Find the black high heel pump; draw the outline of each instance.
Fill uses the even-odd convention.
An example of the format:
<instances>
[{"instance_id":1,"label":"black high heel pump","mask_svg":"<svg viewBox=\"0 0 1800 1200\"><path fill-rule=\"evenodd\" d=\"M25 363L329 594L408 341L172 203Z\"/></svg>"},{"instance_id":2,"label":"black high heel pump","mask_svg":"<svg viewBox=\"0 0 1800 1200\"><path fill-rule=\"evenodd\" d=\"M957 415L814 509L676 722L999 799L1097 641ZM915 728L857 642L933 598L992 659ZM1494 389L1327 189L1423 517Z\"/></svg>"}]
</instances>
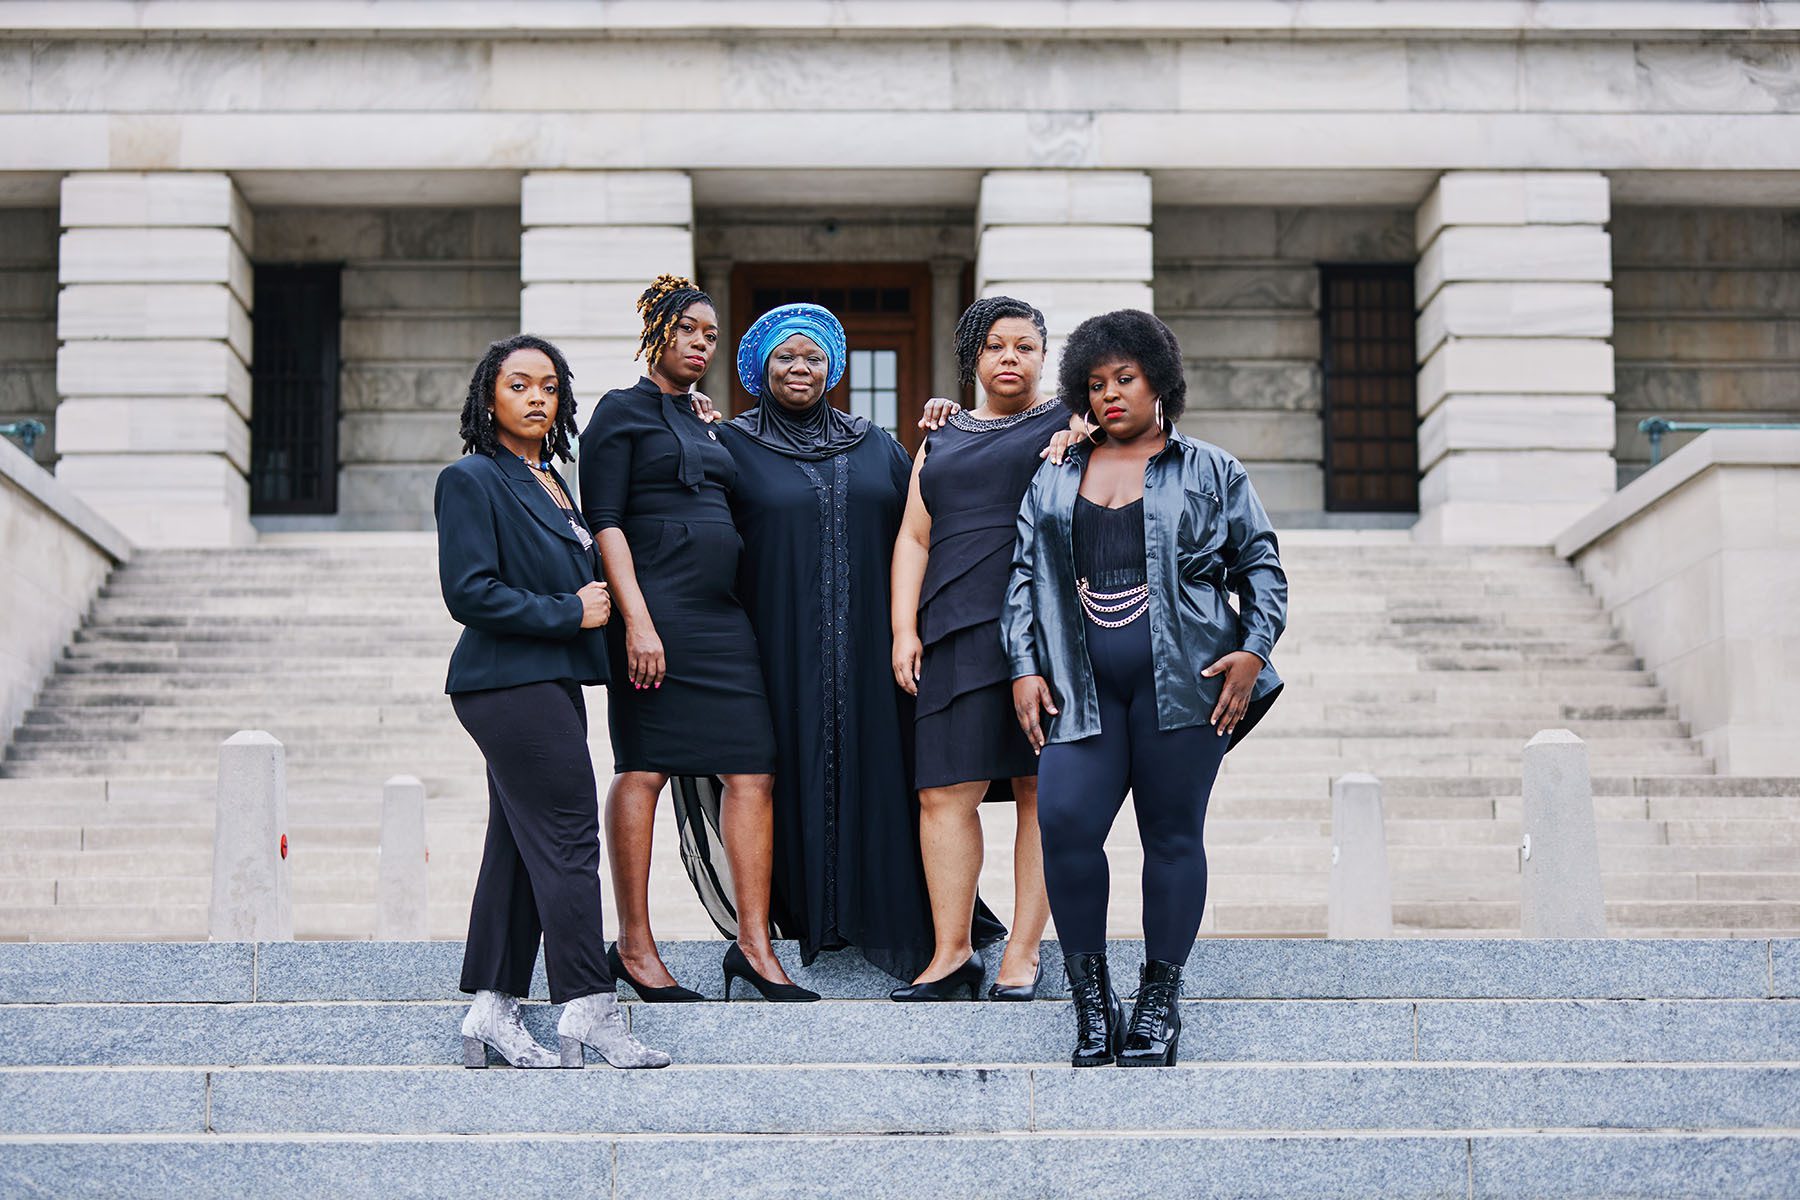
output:
<instances>
[{"instance_id":1,"label":"black high heel pump","mask_svg":"<svg viewBox=\"0 0 1800 1200\"><path fill-rule=\"evenodd\" d=\"M899 1002L935 1002L952 1000L965 987L970 1001L980 999L980 988L985 976L985 966L980 955L976 955L941 979L916 983L897 988L890 992L890 999Z\"/></svg>"},{"instance_id":2,"label":"black high heel pump","mask_svg":"<svg viewBox=\"0 0 1800 1200\"><path fill-rule=\"evenodd\" d=\"M738 944L734 940L728 948L723 958L724 986L724 1000L730 1001L733 981L742 980L751 985L767 1002L812 1002L821 998L818 993L791 983L776 983L761 976L749 962Z\"/></svg>"},{"instance_id":3,"label":"black high heel pump","mask_svg":"<svg viewBox=\"0 0 1800 1200\"><path fill-rule=\"evenodd\" d=\"M701 992L678 985L654 987L640 983L626 968L614 942L607 950L608 965L616 980L622 980L630 985L640 1000L647 1003L696 1002L706 999Z\"/></svg>"},{"instance_id":4,"label":"black high heel pump","mask_svg":"<svg viewBox=\"0 0 1800 1200\"><path fill-rule=\"evenodd\" d=\"M1042 978L1043 969L1041 960L1036 969L1032 982L1027 985L1004 985L996 981L988 990L988 999L994 1001L1016 1002L1021 1001L1028 1002L1034 1000Z\"/></svg>"}]
</instances>

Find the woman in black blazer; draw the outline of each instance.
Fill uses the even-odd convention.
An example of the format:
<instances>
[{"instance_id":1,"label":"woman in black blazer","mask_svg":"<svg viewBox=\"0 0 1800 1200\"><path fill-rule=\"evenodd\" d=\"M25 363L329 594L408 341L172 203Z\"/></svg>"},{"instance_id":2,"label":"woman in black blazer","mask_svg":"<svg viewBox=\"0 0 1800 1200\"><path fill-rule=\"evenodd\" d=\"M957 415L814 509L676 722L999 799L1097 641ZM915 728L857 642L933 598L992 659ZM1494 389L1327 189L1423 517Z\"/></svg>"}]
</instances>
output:
<instances>
[{"instance_id":1,"label":"woman in black blazer","mask_svg":"<svg viewBox=\"0 0 1800 1200\"><path fill-rule=\"evenodd\" d=\"M598 812L581 687L608 679L607 653L601 628L610 616L610 599L599 574L591 536L551 458L568 459L576 411L565 360L553 345L529 334L493 343L475 369L461 418L464 457L440 472L435 495L441 585L447 609L465 628L451 657L447 685L454 710L486 758L491 814L473 903L460 987L476 997L462 1024L465 1067L485 1067L490 1046L514 1067L582 1067L590 1045L613 1067L663 1067L671 1059L638 1043L627 1032L604 951L599 872ZM542 1047L520 1022L518 1000L527 991L542 936L551 1001L565 1005L558 1024L560 1055Z\"/></svg>"}]
</instances>

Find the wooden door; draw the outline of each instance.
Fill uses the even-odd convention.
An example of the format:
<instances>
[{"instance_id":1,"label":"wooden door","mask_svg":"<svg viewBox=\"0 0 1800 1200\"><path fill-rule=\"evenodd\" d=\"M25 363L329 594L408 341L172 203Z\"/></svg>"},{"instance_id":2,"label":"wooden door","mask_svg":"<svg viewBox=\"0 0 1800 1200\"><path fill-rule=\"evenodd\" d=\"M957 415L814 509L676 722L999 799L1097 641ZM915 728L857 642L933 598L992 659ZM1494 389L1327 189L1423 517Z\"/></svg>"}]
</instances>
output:
<instances>
[{"instance_id":1,"label":"wooden door","mask_svg":"<svg viewBox=\"0 0 1800 1200\"><path fill-rule=\"evenodd\" d=\"M829 308L843 323L851 359L843 379L827 396L836 408L867 417L896 436L911 453L921 440L917 423L930 387L930 269L925 263L877 263L873 264L737 264L732 270L731 343L733 354L751 323L771 309L787 303L810 302ZM736 379L733 367L731 411L735 416L756 403Z\"/></svg>"}]
</instances>

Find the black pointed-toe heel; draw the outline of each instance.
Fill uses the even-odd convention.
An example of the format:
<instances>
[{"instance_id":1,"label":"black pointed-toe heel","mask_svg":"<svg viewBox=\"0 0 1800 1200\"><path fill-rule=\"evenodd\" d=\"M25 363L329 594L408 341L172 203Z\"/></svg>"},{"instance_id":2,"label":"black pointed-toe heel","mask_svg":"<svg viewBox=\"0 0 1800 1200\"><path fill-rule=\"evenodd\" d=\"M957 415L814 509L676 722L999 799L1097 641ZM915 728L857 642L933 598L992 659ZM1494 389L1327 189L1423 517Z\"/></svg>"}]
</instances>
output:
<instances>
[{"instance_id":1,"label":"black pointed-toe heel","mask_svg":"<svg viewBox=\"0 0 1800 1200\"><path fill-rule=\"evenodd\" d=\"M981 985L985 976L985 965L978 952L959 967L940 979L916 983L897 988L890 992L890 999L899 1002L937 1002L955 999L958 993L966 989L970 1001L979 999Z\"/></svg>"},{"instance_id":2,"label":"black pointed-toe heel","mask_svg":"<svg viewBox=\"0 0 1800 1200\"><path fill-rule=\"evenodd\" d=\"M724 988L724 1000L730 1001L733 982L740 979L751 985L767 1002L813 1002L821 998L818 993L791 983L777 983L762 977L749 962L738 944L734 940L728 948L723 958Z\"/></svg>"},{"instance_id":3,"label":"black pointed-toe heel","mask_svg":"<svg viewBox=\"0 0 1800 1200\"><path fill-rule=\"evenodd\" d=\"M1129 1026L1117 1060L1120 1067L1160 1067L1177 1065L1181 1027L1179 997L1182 969L1180 965L1151 959L1142 970L1140 986Z\"/></svg>"},{"instance_id":4,"label":"black pointed-toe heel","mask_svg":"<svg viewBox=\"0 0 1800 1200\"><path fill-rule=\"evenodd\" d=\"M1104 953L1070 955L1064 961L1074 1007L1077 1029L1077 1042L1071 1058L1071 1065L1078 1068L1112 1065L1118 1057L1124 1024L1122 1003L1110 982L1107 960Z\"/></svg>"},{"instance_id":5,"label":"black pointed-toe heel","mask_svg":"<svg viewBox=\"0 0 1800 1200\"><path fill-rule=\"evenodd\" d=\"M987 995L990 1001L1015 1001L1026 1002L1035 1000L1038 987L1041 982L1043 968L1040 961L1035 972L1033 981L1028 985L1003 985L997 982L990 986Z\"/></svg>"},{"instance_id":6,"label":"black pointed-toe heel","mask_svg":"<svg viewBox=\"0 0 1800 1200\"><path fill-rule=\"evenodd\" d=\"M647 1003L697 1002L705 999L702 993L679 985L654 987L642 984L626 969L615 943L608 947L607 958L609 967L616 980L622 980L629 984L640 1000Z\"/></svg>"}]
</instances>

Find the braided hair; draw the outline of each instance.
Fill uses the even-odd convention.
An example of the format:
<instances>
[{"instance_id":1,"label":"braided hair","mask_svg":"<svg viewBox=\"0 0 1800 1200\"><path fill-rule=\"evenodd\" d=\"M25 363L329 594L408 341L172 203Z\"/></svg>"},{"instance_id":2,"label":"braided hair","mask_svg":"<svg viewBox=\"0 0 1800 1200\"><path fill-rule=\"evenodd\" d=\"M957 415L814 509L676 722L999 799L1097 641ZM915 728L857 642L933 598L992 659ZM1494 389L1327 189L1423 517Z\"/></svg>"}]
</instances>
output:
<instances>
[{"instance_id":1,"label":"braided hair","mask_svg":"<svg viewBox=\"0 0 1800 1200\"><path fill-rule=\"evenodd\" d=\"M462 453L473 451L493 456L499 448L492 409L495 402L494 390L503 363L510 354L521 349L534 349L542 352L550 359L557 376L557 409L550 433L545 438L545 455L569 462L571 447L576 437L576 401L571 385L572 376L563 355L552 343L536 335L523 333L491 343L474 370L461 415Z\"/></svg>"},{"instance_id":2,"label":"braided hair","mask_svg":"<svg viewBox=\"0 0 1800 1200\"><path fill-rule=\"evenodd\" d=\"M710 296L686 277L662 273L638 298L635 306L645 322L637 353L652 367L672 341L681 315L694 304L703 303L716 308Z\"/></svg>"},{"instance_id":3,"label":"braided hair","mask_svg":"<svg viewBox=\"0 0 1800 1200\"><path fill-rule=\"evenodd\" d=\"M975 383L978 362L993 324L1002 319L1015 318L1028 320L1033 323L1041 339L1047 339L1047 324L1041 311L1026 302L1007 296L993 296L977 300L967 308L958 321L954 336L954 349L960 383L965 387Z\"/></svg>"}]
</instances>

